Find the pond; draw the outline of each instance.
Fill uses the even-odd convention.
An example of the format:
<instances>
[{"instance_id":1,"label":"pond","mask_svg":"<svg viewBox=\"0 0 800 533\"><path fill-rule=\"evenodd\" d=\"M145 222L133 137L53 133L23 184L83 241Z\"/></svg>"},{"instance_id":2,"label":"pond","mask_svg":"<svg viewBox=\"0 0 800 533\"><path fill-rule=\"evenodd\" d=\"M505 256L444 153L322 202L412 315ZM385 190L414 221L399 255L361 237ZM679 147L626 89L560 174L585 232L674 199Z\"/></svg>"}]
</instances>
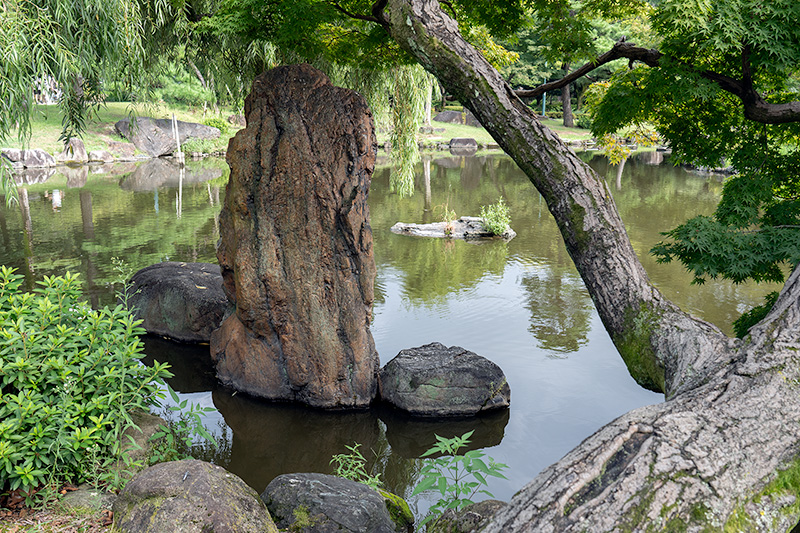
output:
<instances>
[{"instance_id":1,"label":"pond","mask_svg":"<svg viewBox=\"0 0 800 533\"><path fill-rule=\"evenodd\" d=\"M331 472L330 457L357 441L391 491L407 497L418 477L421 453L435 442L434 434L451 437L475 429L472 446L509 465L507 480L492 480L489 488L498 499L507 500L528 481L602 425L633 408L663 400L663 396L641 389L632 379L606 333L542 199L514 163L504 155L427 159L419 164L413 197L403 198L393 192L389 163L380 163L373 177L370 199L377 277L372 331L383 365L402 349L436 341L464 347L496 362L507 374L512 393L512 406L507 412L465 421L426 422L410 419L385 408L356 413L327 413L294 406L267 404L216 386L206 346L181 345L150 337L145 340L146 359L170 362L176 375L169 383L185 398L216 410L206 421L222 444L206 456L237 474L259 492L279 473L310 471ZM112 258L119 258L133 271L163 260L215 262L219 209L228 172L224 160L191 161L182 177L167 161L65 170L24 176L18 207L0 207L0 262L24 273L29 287L41 276L80 272L87 298L94 306L112 304L117 276ZM660 152L645 152L632 156L620 171L594 152L580 154L608 181L634 247L654 283L677 304L729 332L731 322L775 287L712 282L690 286L691 276L676 264L657 264L648 251L661 238L660 234L695 214L710 214L718 201L723 182L716 176L694 174L665 163ZM408 237L388 231L395 222L437 222L446 208L460 215L479 215L480 206L496 202L502 196L510 207L516 239L478 243ZM435 498L426 494L410 502L423 512Z\"/></svg>"}]
</instances>

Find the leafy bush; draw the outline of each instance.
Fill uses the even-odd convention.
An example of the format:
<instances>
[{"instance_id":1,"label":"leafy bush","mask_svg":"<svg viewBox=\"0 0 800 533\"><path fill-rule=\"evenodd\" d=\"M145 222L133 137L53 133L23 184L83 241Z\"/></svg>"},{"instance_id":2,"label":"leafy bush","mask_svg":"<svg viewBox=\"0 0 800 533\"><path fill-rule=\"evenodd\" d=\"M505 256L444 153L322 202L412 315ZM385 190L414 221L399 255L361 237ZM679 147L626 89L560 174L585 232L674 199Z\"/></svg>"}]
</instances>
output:
<instances>
[{"instance_id":1,"label":"leafy bush","mask_svg":"<svg viewBox=\"0 0 800 533\"><path fill-rule=\"evenodd\" d=\"M223 119L216 117L212 117L204 120L203 124L212 127L217 128L220 132L222 136L228 133L230 129L230 124Z\"/></svg>"},{"instance_id":2,"label":"leafy bush","mask_svg":"<svg viewBox=\"0 0 800 533\"><path fill-rule=\"evenodd\" d=\"M145 366L138 362L143 348L138 336L144 331L123 306L93 310L88 304L79 300L80 288L77 276L69 273L62 277L46 277L32 293L21 292L22 276L15 275L13 269L0 266L0 490L19 489L29 494L36 487L68 481L79 483L105 472L109 474L121 454L121 435L125 428L132 424L129 413L137 409L147 410L158 403L159 382L171 375L164 365ZM87 469L85 465L94 465L98 472Z\"/></svg>"},{"instance_id":3,"label":"leafy bush","mask_svg":"<svg viewBox=\"0 0 800 533\"><path fill-rule=\"evenodd\" d=\"M592 126L592 121L591 117L588 113L582 112L578 112L574 114L575 123L578 128L584 129L591 130Z\"/></svg>"},{"instance_id":4,"label":"leafy bush","mask_svg":"<svg viewBox=\"0 0 800 533\"><path fill-rule=\"evenodd\" d=\"M483 460L484 454L477 450L469 451L462 455L458 455L458 451L469 443L473 430L461 436L448 439L436 435L437 444L425 452L422 457L441 454L439 458L425 459L421 469L422 479L413 490L412 496L431 489L438 490L442 497L431 508L428 515L420 521L420 527L432 521L434 525L446 510L451 509L458 511L473 503L472 498L479 493L494 497L491 493L481 487L487 486L486 477L492 476L506 479L502 472L508 465L495 462L491 457L487 458L488 463Z\"/></svg>"},{"instance_id":5,"label":"leafy bush","mask_svg":"<svg viewBox=\"0 0 800 533\"><path fill-rule=\"evenodd\" d=\"M487 206L481 206L481 217L487 230L495 235L503 235L507 230L511 221L509 208L504 202L502 196L497 203Z\"/></svg>"}]
</instances>

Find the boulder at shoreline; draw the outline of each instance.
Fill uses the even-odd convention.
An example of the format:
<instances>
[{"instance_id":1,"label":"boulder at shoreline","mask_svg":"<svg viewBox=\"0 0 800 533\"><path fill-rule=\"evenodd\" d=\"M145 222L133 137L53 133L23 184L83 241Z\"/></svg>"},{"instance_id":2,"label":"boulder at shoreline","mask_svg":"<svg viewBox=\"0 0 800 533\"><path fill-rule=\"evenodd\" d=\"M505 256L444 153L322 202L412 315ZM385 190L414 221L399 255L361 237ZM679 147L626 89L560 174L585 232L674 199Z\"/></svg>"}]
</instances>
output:
<instances>
[{"instance_id":1,"label":"boulder at shoreline","mask_svg":"<svg viewBox=\"0 0 800 533\"><path fill-rule=\"evenodd\" d=\"M452 222L438 222L426 224L407 223L399 222L391 227L393 233L413 236L424 237L470 239L479 239L499 237L507 241L512 239L517 235L509 226L503 234L498 236L487 230L481 217L474 217L464 216Z\"/></svg>"},{"instance_id":2,"label":"boulder at shoreline","mask_svg":"<svg viewBox=\"0 0 800 533\"><path fill-rule=\"evenodd\" d=\"M452 416L473 416L480 413L509 407L510 401L510 388L503 372L496 364L481 356L457 346L448 347L436 342L422 346L403 350L383 367L380 373L379 391L381 400L399 409L417 416L447 417Z\"/></svg>"}]
</instances>

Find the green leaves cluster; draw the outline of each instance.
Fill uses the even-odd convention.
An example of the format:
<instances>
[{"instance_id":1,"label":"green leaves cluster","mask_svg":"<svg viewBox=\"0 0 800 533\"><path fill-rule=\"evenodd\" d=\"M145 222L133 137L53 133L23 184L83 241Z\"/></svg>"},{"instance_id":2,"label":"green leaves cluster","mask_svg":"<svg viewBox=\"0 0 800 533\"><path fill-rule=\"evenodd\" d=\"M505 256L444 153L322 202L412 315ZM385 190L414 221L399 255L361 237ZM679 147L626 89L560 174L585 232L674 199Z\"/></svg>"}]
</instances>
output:
<instances>
[{"instance_id":1,"label":"green leaves cluster","mask_svg":"<svg viewBox=\"0 0 800 533\"><path fill-rule=\"evenodd\" d=\"M495 235L501 235L507 231L511 221L509 208L501 196L497 203L486 206L481 206L481 216L486 229Z\"/></svg>"},{"instance_id":2,"label":"green leaves cluster","mask_svg":"<svg viewBox=\"0 0 800 533\"><path fill-rule=\"evenodd\" d=\"M440 454L440 457L425 459L421 469L422 479L413 490L412 496L416 495L428 490L438 491L441 497L431 508L428 514L420 522L420 527L431 522L435 523L448 508L458 511L473 503L472 499L478 492L493 497L491 493L481 487L488 486L487 477L495 477L506 479L502 472L508 466L488 458L484 461L484 454L477 449L458 455L459 450L467 445L474 431L470 431L463 435L447 439L436 435L437 443L423 454L422 458Z\"/></svg>"},{"instance_id":3,"label":"green leaves cluster","mask_svg":"<svg viewBox=\"0 0 800 533\"><path fill-rule=\"evenodd\" d=\"M347 445L345 446L350 452L346 454L337 454L332 457L330 464L334 465L334 475L346 479L362 483L375 490L379 489L382 485L380 478L380 474L370 474L366 468L366 460L359 450L361 443L356 443L352 446Z\"/></svg>"},{"instance_id":4,"label":"green leaves cluster","mask_svg":"<svg viewBox=\"0 0 800 533\"><path fill-rule=\"evenodd\" d=\"M22 276L16 275L12 269L0 265L0 489L20 489L26 492L43 485L67 481L83 482L95 473L85 466L90 463L107 472L120 456L122 431L131 424L129 412L158 404L159 381L170 375L165 365L144 366L139 362L142 346L138 337L143 331L127 310L120 306L95 310L79 299L80 289L77 276L68 273L63 277L46 277L32 294L21 292Z\"/></svg>"}]
</instances>

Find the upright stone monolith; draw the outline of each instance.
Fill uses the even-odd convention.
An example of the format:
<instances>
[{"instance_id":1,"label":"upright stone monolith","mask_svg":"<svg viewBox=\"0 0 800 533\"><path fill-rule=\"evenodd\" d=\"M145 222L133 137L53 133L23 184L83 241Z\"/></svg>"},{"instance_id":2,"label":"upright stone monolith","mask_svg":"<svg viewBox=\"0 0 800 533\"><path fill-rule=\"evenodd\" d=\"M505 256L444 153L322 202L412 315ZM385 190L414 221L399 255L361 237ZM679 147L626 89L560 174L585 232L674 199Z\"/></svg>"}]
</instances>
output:
<instances>
[{"instance_id":1,"label":"upright stone monolith","mask_svg":"<svg viewBox=\"0 0 800 533\"><path fill-rule=\"evenodd\" d=\"M370 329L375 269L367 197L377 151L372 116L363 97L350 90L334 87L324 74L307 65L278 67L257 77L245 104L246 127L231 140L227 154L231 174L220 219L220 242L217 254L223 277L223 287L235 310L212 336L211 349L220 381L234 388L267 399L294 401L325 408L366 407L376 395L379 362Z\"/></svg>"}]
</instances>

